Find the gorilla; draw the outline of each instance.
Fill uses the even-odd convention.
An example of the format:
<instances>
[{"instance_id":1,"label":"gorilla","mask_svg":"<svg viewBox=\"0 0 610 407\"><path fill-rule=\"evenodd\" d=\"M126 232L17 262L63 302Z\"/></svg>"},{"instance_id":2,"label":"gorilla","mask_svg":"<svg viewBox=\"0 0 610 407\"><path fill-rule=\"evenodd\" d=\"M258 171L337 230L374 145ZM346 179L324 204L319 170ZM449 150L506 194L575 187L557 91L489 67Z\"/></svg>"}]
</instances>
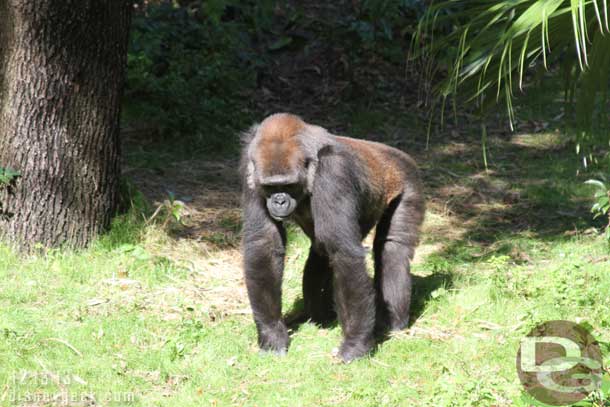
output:
<instances>
[{"instance_id":1,"label":"gorilla","mask_svg":"<svg viewBox=\"0 0 610 407\"><path fill-rule=\"evenodd\" d=\"M297 224L312 241L303 276L303 297L306 316L316 323L327 323L337 317L344 336L338 355L345 363L367 354L374 344L374 331L379 322L386 328L399 331L408 325L412 285L410 266L425 210L421 181L414 160L403 152L380 143L337 136L318 126L309 124L293 114L278 113L253 126L245 134L241 161L243 221L243 252L245 280L261 349L283 354L288 350L289 338L281 307L281 290L286 241L284 222L290 220ZM374 254L375 270L373 280L367 275L362 241L376 224Z\"/></svg>"}]
</instances>

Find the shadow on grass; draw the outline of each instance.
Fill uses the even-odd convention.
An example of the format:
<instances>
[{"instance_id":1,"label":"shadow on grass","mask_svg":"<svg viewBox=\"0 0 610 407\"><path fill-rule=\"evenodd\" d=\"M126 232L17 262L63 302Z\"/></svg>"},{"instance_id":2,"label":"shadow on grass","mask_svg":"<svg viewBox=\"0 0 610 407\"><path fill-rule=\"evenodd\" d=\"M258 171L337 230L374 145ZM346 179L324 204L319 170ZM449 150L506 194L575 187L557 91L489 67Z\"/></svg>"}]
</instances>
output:
<instances>
[{"instance_id":1,"label":"shadow on grass","mask_svg":"<svg viewBox=\"0 0 610 407\"><path fill-rule=\"evenodd\" d=\"M453 276L448 273L440 272L424 277L413 275L413 287L409 326L411 326L422 314L428 301L432 298L432 293L439 288L444 288L448 289L452 286ZM304 309L304 302L302 298L297 298L293 303L289 311L285 314L284 319L289 329L293 334L299 331L300 327L304 324L310 322L310 320ZM386 311L378 307L377 312L377 318L375 332L377 346L389 339L390 337L385 317ZM315 324L324 329L334 328L338 325L338 321L335 319L322 323Z\"/></svg>"},{"instance_id":2,"label":"shadow on grass","mask_svg":"<svg viewBox=\"0 0 610 407\"><path fill-rule=\"evenodd\" d=\"M310 318L305 311L304 306L304 301L302 297L297 297L290 308L290 310L285 314L284 319L288 328L294 333L298 332L302 325L309 322L312 322ZM317 322L316 325L322 328L328 329L336 327L338 323L336 317L327 321L321 322Z\"/></svg>"},{"instance_id":3,"label":"shadow on grass","mask_svg":"<svg viewBox=\"0 0 610 407\"><path fill-rule=\"evenodd\" d=\"M415 275L413 277L413 290L410 314L410 326L422 315L427 303L432 297L433 292L440 288L450 289L453 284L453 276L451 273L443 272L439 272L423 277Z\"/></svg>"},{"instance_id":4,"label":"shadow on grass","mask_svg":"<svg viewBox=\"0 0 610 407\"><path fill-rule=\"evenodd\" d=\"M493 148L495 156L487 171L481 163L479 146L472 142L446 143L429 152L420 152L419 162L426 163L422 169L424 183L427 187L429 205L436 214L440 212L447 223L428 232L433 241L448 242L433 255L437 258L452 258L467 246L475 251L491 253L508 241L512 246L520 239L534 240L543 243L556 243L567 240L593 226L602 226L602 222L593 222L590 212L590 192L583 182L590 177L584 174L578 175L579 165L571 147L564 142L559 142L540 145L535 144L548 137L543 133L509 137L495 137ZM460 261L480 261L487 257L478 255L470 258L461 258ZM451 236L452 229L460 229L456 236Z\"/></svg>"}]
</instances>

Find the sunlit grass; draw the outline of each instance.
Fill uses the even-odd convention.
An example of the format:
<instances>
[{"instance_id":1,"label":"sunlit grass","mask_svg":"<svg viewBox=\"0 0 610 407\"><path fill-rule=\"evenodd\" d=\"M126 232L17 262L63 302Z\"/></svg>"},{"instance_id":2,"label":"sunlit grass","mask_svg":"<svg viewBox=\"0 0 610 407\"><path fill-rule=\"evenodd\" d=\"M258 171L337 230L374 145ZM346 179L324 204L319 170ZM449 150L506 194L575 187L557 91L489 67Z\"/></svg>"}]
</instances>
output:
<instances>
[{"instance_id":1,"label":"sunlit grass","mask_svg":"<svg viewBox=\"0 0 610 407\"><path fill-rule=\"evenodd\" d=\"M146 224L136 209L116 220L111 231L85 252L54 250L25 258L0 245L0 405L48 405L67 397L96 399L99 405L170 406L233 405L282 406L489 406L528 405L521 401L522 389L514 367L519 340L536 324L557 318L590 324L602 344L610 342L610 288L608 243L599 235L582 207L589 193L570 169L573 158L566 149L540 155L539 148L550 148L545 141L531 150L522 150L484 177L465 165L466 155L446 156L442 164L450 173L460 173L461 179L443 172L428 175L430 206L420 255L413 267L415 278L413 326L381 343L371 356L344 366L331 356L341 339L340 327L320 328L307 323L292 331L291 349L285 357L260 355L241 277L238 252L232 247L173 238L155 222ZM284 313L300 306L301 271L308 253L308 239L291 226L284 287ZM239 230L239 221L227 218L220 221L229 232ZM449 200L442 195L444 185L456 185ZM486 190L487 202L476 195Z\"/></svg>"}]
</instances>

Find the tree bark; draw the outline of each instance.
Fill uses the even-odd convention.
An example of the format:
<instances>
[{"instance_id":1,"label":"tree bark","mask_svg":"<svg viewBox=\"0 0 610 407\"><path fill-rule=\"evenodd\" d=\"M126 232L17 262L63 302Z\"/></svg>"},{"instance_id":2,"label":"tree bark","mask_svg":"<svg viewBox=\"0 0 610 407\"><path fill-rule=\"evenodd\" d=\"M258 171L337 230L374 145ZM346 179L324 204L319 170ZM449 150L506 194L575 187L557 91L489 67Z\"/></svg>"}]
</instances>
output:
<instances>
[{"instance_id":1,"label":"tree bark","mask_svg":"<svg viewBox=\"0 0 610 407\"><path fill-rule=\"evenodd\" d=\"M131 0L0 0L0 167L10 168L21 173L12 187L0 186L0 231L4 237L27 249L38 243L48 246L68 245L74 247L83 247L108 226L117 204L120 169L119 162L119 126L120 104L125 72L128 36L131 12Z\"/></svg>"}]
</instances>

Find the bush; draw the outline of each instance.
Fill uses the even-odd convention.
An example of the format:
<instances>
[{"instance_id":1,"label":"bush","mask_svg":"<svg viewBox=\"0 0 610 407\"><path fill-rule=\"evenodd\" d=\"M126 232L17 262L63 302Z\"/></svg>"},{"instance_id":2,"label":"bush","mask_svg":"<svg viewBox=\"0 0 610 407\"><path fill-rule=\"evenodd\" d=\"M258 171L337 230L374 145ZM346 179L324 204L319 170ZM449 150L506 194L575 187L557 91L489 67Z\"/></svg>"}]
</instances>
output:
<instances>
[{"instance_id":1,"label":"bush","mask_svg":"<svg viewBox=\"0 0 610 407\"><path fill-rule=\"evenodd\" d=\"M421 0L362 0L353 2L355 7L354 14L347 14L343 33L350 36L345 42L353 42L355 48L378 52L384 57L393 62L402 63L405 58L405 51L415 30L418 19L423 13L425 9L425 2Z\"/></svg>"},{"instance_id":2,"label":"bush","mask_svg":"<svg viewBox=\"0 0 610 407\"><path fill-rule=\"evenodd\" d=\"M255 75L248 60L239 56L244 42L248 41L236 21L222 21L218 14L205 15L202 9L177 6L166 1L140 8L134 17L128 61L128 80L125 98L125 117L129 122L146 123L146 128L152 127L152 134L163 141L176 140L203 150L218 151L235 145L236 137L227 139L228 135L234 135L237 129L244 128L250 121L243 102L243 95L255 85Z\"/></svg>"}]
</instances>

